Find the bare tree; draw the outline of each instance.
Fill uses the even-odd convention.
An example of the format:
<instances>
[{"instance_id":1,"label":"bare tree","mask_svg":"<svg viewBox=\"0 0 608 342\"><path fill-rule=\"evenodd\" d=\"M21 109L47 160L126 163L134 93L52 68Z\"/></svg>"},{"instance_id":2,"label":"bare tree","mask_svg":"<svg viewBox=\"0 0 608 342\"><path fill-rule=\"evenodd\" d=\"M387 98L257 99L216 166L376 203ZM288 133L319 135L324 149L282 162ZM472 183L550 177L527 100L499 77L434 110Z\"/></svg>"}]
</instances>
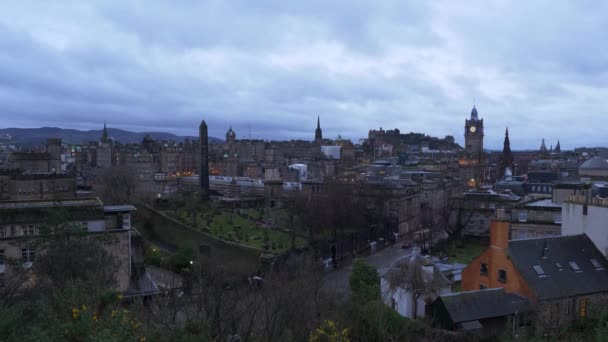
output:
<instances>
[{"instance_id":1,"label":"bare tree","mask_svg":"<svg viewBox=\"0 0 608 342\"><path fill-rule=\"evenodd\" d=\"M131 203L134 198L137 186L137 177L134 168L127 166L115 166L104 170L98 175L95 181L96 186L100 191L104 203L109 204L118 204Z\"/></svg>"},{"instance_id":2,"label":"bare tree","mask_svg":"<svg viewBox=\"0 0 608 342\"><path fill-rule=\"evenodd\" d=\"M429 260L414 253L411 258L398 263L396 267L391 269L387 275L388 284L391 292L397 291L403 295L411 295L412 299L412 308L413 318L417 318L418 304L418 300L424 295L432 300L438 295L441 288L445 285L447 281L433 265Z\"/></svg>"}]
</instances>

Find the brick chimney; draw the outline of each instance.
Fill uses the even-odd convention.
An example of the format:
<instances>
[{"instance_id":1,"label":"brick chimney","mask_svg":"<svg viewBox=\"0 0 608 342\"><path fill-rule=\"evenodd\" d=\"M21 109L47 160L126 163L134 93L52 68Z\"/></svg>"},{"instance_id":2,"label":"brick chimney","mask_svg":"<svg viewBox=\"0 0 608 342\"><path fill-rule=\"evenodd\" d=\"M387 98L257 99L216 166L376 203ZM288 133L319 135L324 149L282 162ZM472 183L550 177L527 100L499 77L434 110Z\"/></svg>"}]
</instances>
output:
<instances>
[{"instance_id":1,"label":"brick chimney","mask_svg":"<svg viewBox=\"0 0 608 342\"><path fill-rule=\"evenodd\" d=\"M509 231L510 221L506 217L504 209L497 209L495 217L491 219L490 226L490 247L502 249L508 249Z\"/></svg>"}]
</instances>

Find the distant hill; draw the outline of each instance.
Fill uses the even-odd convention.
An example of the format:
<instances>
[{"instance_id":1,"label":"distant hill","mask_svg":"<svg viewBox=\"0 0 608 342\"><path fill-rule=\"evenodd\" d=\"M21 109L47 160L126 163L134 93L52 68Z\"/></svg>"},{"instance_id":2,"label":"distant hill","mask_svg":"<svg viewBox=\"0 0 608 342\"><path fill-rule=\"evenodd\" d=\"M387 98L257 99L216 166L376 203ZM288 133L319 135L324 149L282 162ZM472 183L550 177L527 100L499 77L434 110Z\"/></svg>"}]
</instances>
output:
<instances>
[{"instance_id":1,"label":"distant hill","mask_svg":"<svg viewBox=\"0 0 608 342\"><path fill-rule=\"evenodd\" d=\"M73 129L66 129L55 127L42 127L40 128L12 128L0 129L0 136L5 143L10 137L9 141L16 145L36 145L43 144L47 138L61 138L64 144L78 144L93 141L99 141L102 134L102 130L91 130L85 131ZM141 143L145 135L149 135L153 140L170 140L180 142L186 139L198 139L198 137L186 136L179 136L174 134L161 132L132 132L124 130L112 128L108 128L108 133L109 137L123 144L134 143ZM215 143L220 142L223 140L209 136L210 143Z\"/></svg>"}]
</instances>

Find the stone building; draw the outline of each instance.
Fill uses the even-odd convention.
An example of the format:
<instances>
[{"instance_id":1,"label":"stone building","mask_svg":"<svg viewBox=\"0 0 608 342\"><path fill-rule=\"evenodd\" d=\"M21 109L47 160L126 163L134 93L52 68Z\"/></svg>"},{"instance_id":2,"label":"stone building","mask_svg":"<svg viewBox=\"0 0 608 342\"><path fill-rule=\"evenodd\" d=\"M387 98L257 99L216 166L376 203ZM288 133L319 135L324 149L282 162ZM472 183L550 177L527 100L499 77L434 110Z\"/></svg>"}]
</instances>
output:
<instances>
[{"instance_id":1,"label":"stone building","mask_svg":"<svg viewBox=\"0 0 608 342\"><path fill-rule=\"evenodd\" d=\"M63 208L67 214L68 221L81 226L83 230L92 235L108 234L117 240L108 248L109 252L115 256L120 263L116 276L118 282L115 290L124 293L128 293L132 282L131 245L131 213L136 210L132 205L110 206L104 206L100 200L95 198L84 199L57 200L49 201L7 201L0 203L0 286L11 281L12 271L8 264L9 259L17 260L21 265L29 269L36 260L44 257L44 251L36 250L19 243L34 238L45 238L39 236L39 229L45 224L49 210Z\"/></svg>"}]
</instances>

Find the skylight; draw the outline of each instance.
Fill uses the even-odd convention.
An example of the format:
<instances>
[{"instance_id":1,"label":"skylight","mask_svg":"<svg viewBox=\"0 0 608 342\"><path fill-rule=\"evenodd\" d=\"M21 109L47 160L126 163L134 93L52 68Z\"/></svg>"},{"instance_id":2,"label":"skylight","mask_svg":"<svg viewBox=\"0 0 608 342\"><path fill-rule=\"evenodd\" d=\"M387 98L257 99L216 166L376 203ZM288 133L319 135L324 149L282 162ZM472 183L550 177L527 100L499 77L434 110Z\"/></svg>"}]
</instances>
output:
<instances>
[{"instance_id":1,"label":"skylight","mask_svg":"<svg viewBox=\"0 0 608 342\"><path fill-rule=\"evenodd\" d=\"M540 265L534 265L532 266L535 271L539 277L542 277L546 276L544 271Z\"/></svg>"},{"instance_id":2,"label":"skylight","mask_svg":"<svg viewBox=\"0 0 608 342\"><path fill-rule=\"evenodd\" d=\"M603 267L602 266L597 259L593 258L591 259L590 260L590 261L592 264L596 269L597 270L603 270Z\"/></svg>"},{"instance_id":3,"label":"skylight","mask_svg":"<svg viewBox=\"0 0 608 342\"><path fill-rule=\"evenodd\" d=\"M570 260L569 264L572 269L576 272L581 272L581 271L580 267L575 263L577 262L571 261Z\"/></svg>"},{"instance_id":4,"label":"skylight","mask_svg":"<svg viewBox=\"0 0 608 342\"><path fill-rule=\"evenodd\" d=\"M563 268L561 264L562 263L556 262L555 264L556 266L560 271L564 269Z\"/></svg>"}]
</instances>

